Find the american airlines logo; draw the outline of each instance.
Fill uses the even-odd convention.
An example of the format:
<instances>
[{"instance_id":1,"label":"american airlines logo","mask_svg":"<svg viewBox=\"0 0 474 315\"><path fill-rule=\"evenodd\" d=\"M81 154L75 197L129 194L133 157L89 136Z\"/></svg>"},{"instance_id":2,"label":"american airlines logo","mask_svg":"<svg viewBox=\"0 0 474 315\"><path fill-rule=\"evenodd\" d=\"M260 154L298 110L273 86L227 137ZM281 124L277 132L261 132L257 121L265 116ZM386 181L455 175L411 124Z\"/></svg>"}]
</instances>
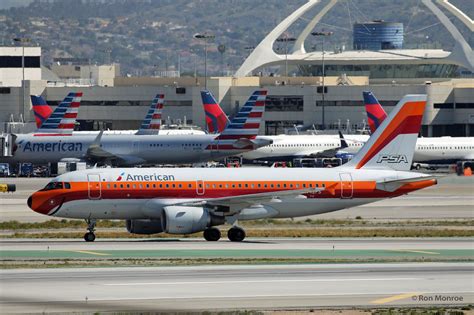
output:
<instances>
[{"instance_id":1,"label":"american airlines logo","mask_svg":"<svg viewBox=\"0 0 474 315\"><path fill-rule=\"evenodd\" d=\"M404 155L379 155L377 162L378 163L384 163L382 162L390 163L394 163L398 164L403 162L404 163L408 163L408 160L406 156Z\"/></svg>"}]
</instances>

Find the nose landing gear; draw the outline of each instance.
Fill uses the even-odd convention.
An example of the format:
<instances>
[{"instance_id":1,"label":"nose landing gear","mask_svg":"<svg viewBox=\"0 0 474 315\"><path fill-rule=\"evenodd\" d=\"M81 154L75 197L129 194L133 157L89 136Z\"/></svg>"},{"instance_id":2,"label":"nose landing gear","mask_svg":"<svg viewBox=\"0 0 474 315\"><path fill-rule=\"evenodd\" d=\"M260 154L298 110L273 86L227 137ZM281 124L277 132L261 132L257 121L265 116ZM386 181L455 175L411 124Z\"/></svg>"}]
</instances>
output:
<instances>
[{"instance_id":1,"label":"nose landing gear","mask_svg":"<svg viewBox=\"0 0 474 315\"><path fill-rule=\"evenodd\" d=\"M96 237L94 232L95 230L96 220L91 219L87 219L86 222L88 225L87 229L88 231L88 232L84 234L84 240L87 242L92 242L94 241Z\"/></svg>"}]
</instances>

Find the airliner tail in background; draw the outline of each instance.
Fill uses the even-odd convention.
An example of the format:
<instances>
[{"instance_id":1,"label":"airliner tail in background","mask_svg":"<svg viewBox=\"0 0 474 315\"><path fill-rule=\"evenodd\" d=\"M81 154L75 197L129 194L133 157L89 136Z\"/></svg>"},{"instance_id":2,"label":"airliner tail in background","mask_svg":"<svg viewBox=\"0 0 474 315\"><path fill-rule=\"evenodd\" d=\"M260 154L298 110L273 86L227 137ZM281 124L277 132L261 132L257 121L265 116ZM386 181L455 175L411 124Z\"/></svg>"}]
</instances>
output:
<instances>
[{"instance_id":1,"label":"airliner tail in background","mask_svg":"<svg viewBox=\"0 0 474 315\"><path fill-rule=\"evenodd\" d=\"M153 100L145 118L136 134L138 135L153 134L158 134L161 127L162 112L164 101L164 94L157 94Z\"/></svg>"},{"instance_id":2,"label":"airliner tail in background","mask_svg":"<svg viewBox=\"0 0 474 315\"><path fill-rule=\"evenodd\" d=\"M41 125L35 133L35 136L48 135L48 136L56 134L59 135L71 135L74 129L79 108L82 96L82 92L70 92L66 97Z\"/></svg>"},{"instance_id":3,"label":"airliner tail in background","mask_svg":"<svg viewBox=\"0 0 474 315\"><path fill-rule=\"evenodd\" d=\"M52 108L48 105L44 98L40 95L31 95L32 107L34 113L37 129L38 127L39 129L46 119L50 117L51 113L53 112Z\"/></svg>"},{"instance_id":4,"label":"airliner tail in background","mask_svg":"<svg viewBox=\"0 0 474 315\"><path fill-rule=\"evenodd\" d=\"M366 112L368 117L368 122L371 133L373 134L375 131L381 124L385 119L388 116L379 102L375 97L372 92L368 91L364 91L363 94Z\"/></svg>"},{"instance_id":5,"label":"airliner tail in background","mask_svg":"<svg viewBox=\"0 0 474 315\"><path fill-rule=\"evenodd\" d=\"M219 133L223 131L230 122L226 114L225 114L217 101L210 91L204 89L201 93L202 100L205 113L205 118L207 127L209 133Z\"/></svg>"}]
</instances>

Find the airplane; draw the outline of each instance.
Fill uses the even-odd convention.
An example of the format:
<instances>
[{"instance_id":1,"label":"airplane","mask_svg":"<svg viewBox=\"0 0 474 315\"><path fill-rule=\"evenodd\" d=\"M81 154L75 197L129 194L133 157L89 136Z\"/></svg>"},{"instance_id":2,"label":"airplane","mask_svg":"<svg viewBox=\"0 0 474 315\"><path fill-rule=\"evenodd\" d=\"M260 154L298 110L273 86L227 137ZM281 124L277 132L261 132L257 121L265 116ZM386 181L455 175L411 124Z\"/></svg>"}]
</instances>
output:
<instances>
[{"instance_id":1,"label":"airplane","mask_svg":"<svg viewBox=\"0 0 474 315\"><path fill-rule=\"evenodd\" d=\"M202 232L206 241L219 241L221 233L217 226L227 223L232 225L227 234L230 241L238 242L245 240L245 230L238 225L240 221L268 218L289 218L319 214L353 207L403 195L436 184L436 179L428 175L409 171L426 103L426 95L407 95L398 104L354 158L345 165L329 169L273 168L143 168L91 169L72 172L56 177L42 189L32 194L26 204L35 212L53 217L83 219L88 223L88 231L84 236L85 241L95 241L95 224L97 219L109 219L126 220L126 226L129 233L144 234L168 233L173 234L188 234Z\"/></svg>"},{"instance_id":2,"label":"airplane","mask_svg":"<svg viewBox=\"0 0 474 315\"><path fill-rule=\"evenodd\" d=\"M74 135L71 128L69 134L59 137L50 133L34 134L22 134L16 135L13 157L0 158L0 162L16 163L25 162L36 164L41 164L63 162L77 162L84 161L94 164L99 163L123 166L166 164L188 164L205 162L222 159L231 156L266 145L271 144L271 140L256 139L265 105L266 91L262 90L253 93L241 109L241 113L247 113L249 117L244 119L234 119L223 132L217 135L135 135L118 135L112 134L104 135L102 131L98 134ZM49 125L50 117L43 124L39 130L43 130L45 125ZM69 127L73 128L74 124L69 121ZM77 116L77 105L74 109Z\"/></svg>"},{"instance_id":3,"label":"airplane","mask_svg":"<svg viewBox=\"0 0 474 315\"><path fill-rule=\"evenodd\" d=\"M421 168L421 163L432 164L448 164L455 163L459 161L469 161L474 160L474 137L421 137L418 138L414 156L414 166L417 170ZM369 127L372 133L375 131L387 116L387 115L383 108L372 92L368 91L363 92L364 101L368 118Z\"/></svg>"},{"instance_id":4,"label":"airplane","mask_svg":"<svg viewBox=\"0 0 474 315\"><path fill-rule=\"evenodd\" d=\"M346 147L341 140L343 138L333 135L277 135L275 136L258 136L257 139L264 139L274 141L270 145L261 147L255 150L246 152L240 154L244 160L257 161L291 161L296 158L303 157L334 157L337 152ZM229 124L229 119L215 98L210 91L204 90L201 93L206 119L207 128L210 133L216 132L220 132ZM241 118L245 114L237 114L236 118Z\"/></svg>"},{"instance_id":5,"label":"airplane","mask_svg":"<svg viewBox=\"0 0 474 315\"><path fill-rule=\"evenodd\" d=\"M205 132L201 130L189 129L161 129L161 119L164 100L164 94L157 94L154 98L146 115L138 130L105 130L104 135L113 134L136 134L140 135L151 134L184 134L188 135L197 134L205 134ZM45 119L47 119L52 112L51 108L46 101L41 95L31 95L32 107L35 117L37 128L40 128ZM100 131L73 131L73 134L78 135L87 135L91 134L98 135Z\"/></svg>"}]
</instances>

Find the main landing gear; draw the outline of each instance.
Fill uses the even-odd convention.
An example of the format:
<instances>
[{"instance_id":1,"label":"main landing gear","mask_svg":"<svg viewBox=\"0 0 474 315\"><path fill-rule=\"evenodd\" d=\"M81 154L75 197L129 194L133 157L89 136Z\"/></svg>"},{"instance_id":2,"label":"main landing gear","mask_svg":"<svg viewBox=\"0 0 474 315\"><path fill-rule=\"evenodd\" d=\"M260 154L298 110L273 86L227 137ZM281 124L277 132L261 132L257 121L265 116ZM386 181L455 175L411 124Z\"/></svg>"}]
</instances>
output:
<instances>
[{"instance_id":1,"label":"main landing gear","mask_svg":"<svg viewBox=\"0 0 474 315\"><path fill-rule=\"evenodd\" d=\"M230 229L229 230L227 234L229 240L233 242L240 242L244 240L246 236L245 232L242 228L235 226ZM204 237L206 241L218 241L221 237L221 233L219 229L214 227L213 227L206 229L203 234Z\"/></svg>"},{"instance_id":2,"label":"main landing gear","mask_svg":"<svg viewBox=\"0 0 474 315\"><path fill-rule=\"evenodd\" d=\"M88 232L84 234L84 240L87 242L92 242L94 241L96 237L94 233L95 230L96 220L87 219L86 222L88 225L87 229L88 231Z\"/></svg>"}]
</instances>

